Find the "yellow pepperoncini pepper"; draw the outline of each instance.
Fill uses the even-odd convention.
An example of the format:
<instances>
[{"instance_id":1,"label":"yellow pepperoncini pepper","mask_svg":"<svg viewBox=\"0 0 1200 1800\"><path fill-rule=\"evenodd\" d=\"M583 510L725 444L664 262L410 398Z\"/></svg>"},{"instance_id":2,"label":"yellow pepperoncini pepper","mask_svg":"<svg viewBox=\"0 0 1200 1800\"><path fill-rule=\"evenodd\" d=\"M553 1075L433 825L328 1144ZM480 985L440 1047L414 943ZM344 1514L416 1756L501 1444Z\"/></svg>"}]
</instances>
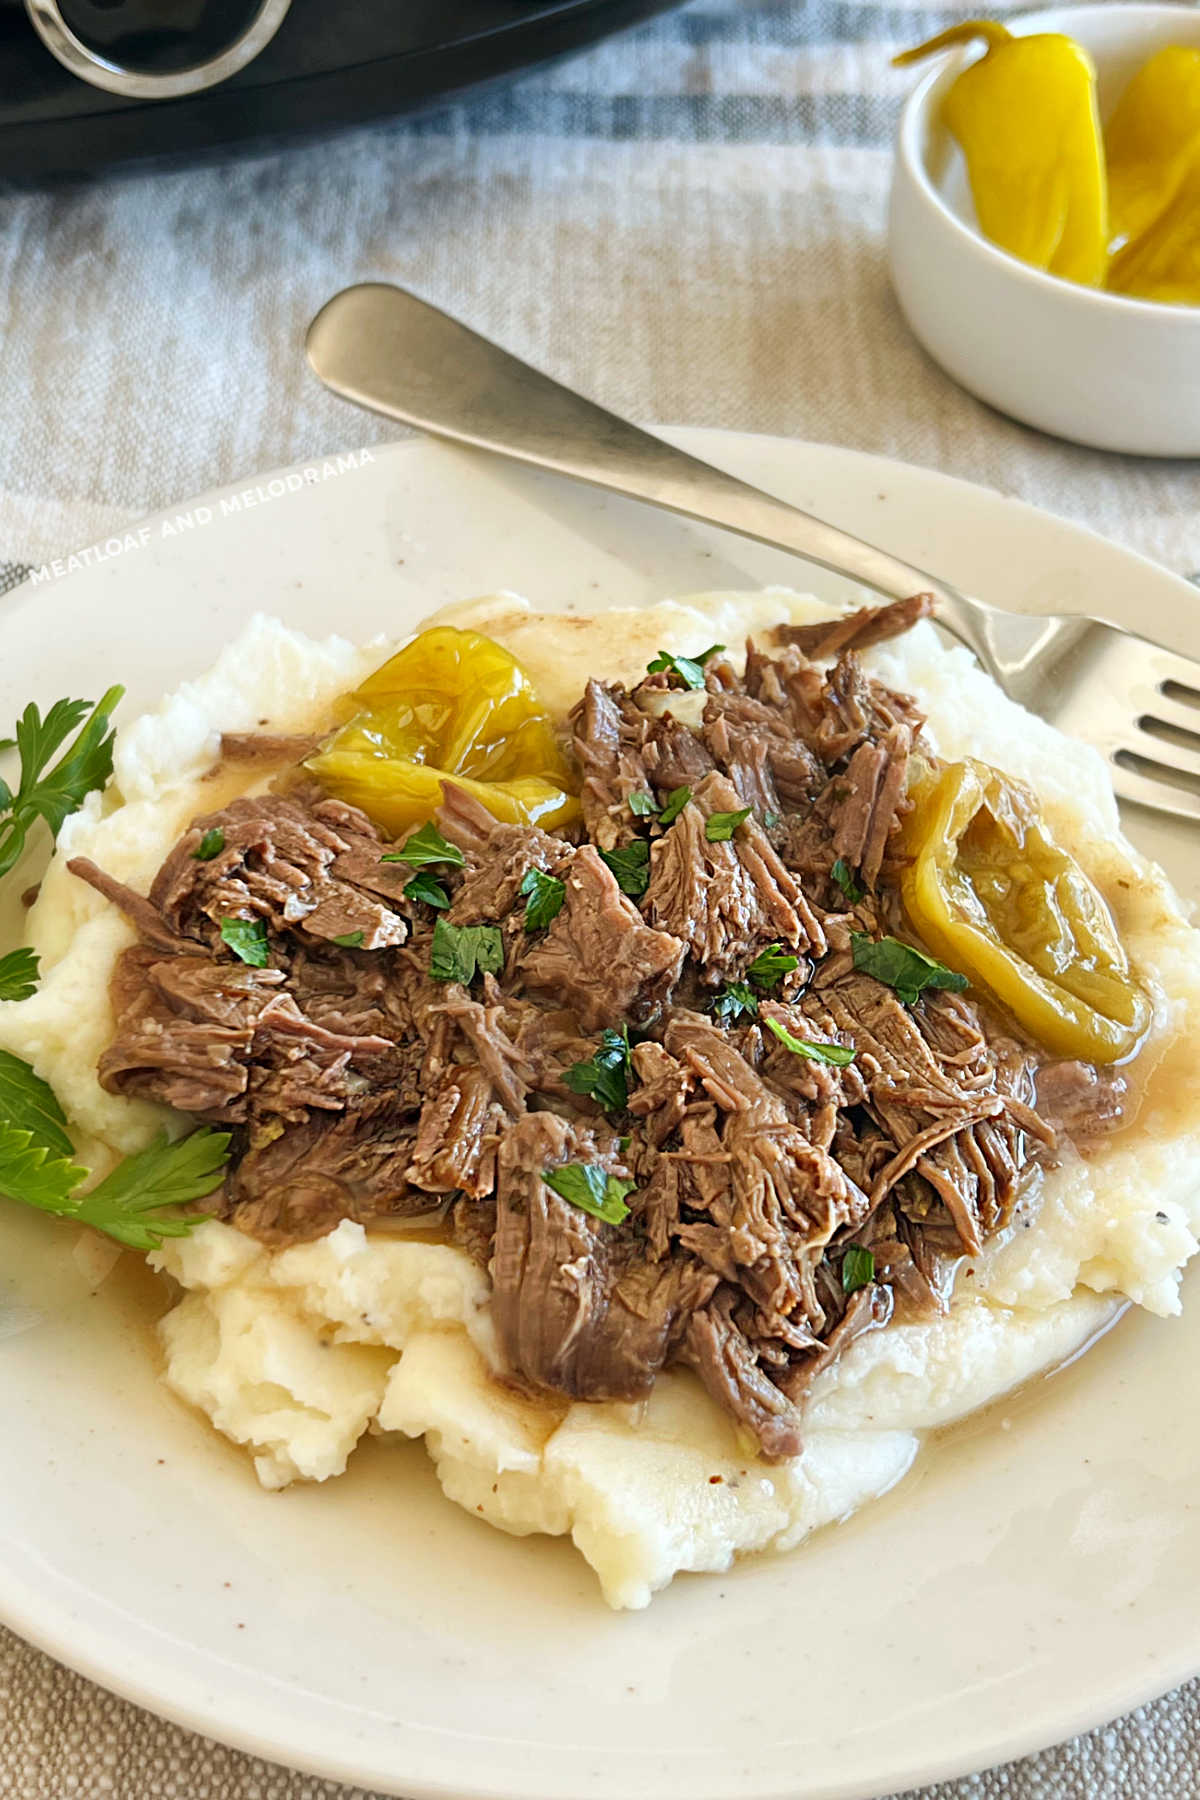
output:
<instances>
[{"instance_id":1,"label":"yellow pepperoncini pepper","mask_svg":"<svg viewBox=\"0 0 1200 1800\"><path fill-rule=\"evenodd\" d=\"M986 53L959 74L943 101L943 118L964 152L979 227L988 238L1012 254L1051 273L1089 286L1102 284L1106 269L1108 238L1107 191L1093 65L1084 48L1058 33L1015 36L997 22L978 20L960 23L894 60L902 65L948 47L983 38Z\"/></svg>"},{"instance_id":2,"label":"yellow pepperoncini pepper","mask_svg":"<svg viewBox=\"0 0 1200 1800\"><path fill-rule=\"evenodd\" d=\"M1133 239L1112 259L1108 287L1134 297L1174 304L1200 304L1200 146L1198 142L1166 207L1141 234Z\"/></svg>"},{"instance_id":3,"label":"yellow pepperoncini pepper","mask_svg":"<svg viewBox=\"0 0 1200 1800\"><path fill-rule=\"evenodd\" d=\"M1200 47L1167 46L1149 59L1128 83L1109 120L1105 131L1110 205L1111 246L1114 252L1152 227L1176 197L1200 144Z\"/></svg>"},{"instance_id":4,"label":"yellow pepperoncini pepper","mask_svg":"<svg viewBox=\"0 0 1200 1800\"><path fill-rule=\"evenodd\" d=\"M997 998L1035 1039L1059 1056L1109 1064L1131 1053L1145 1032L1151 1015L1147 998L1130 973L1128 961L1105 901L1077 863L1048 833L1031 790L979 761L949 765L913 791L914 808L905 825L905 849L911 858L902 875L902 897L914 925L937 956Z\"/></svg>"},{"instance_id":5,"label":"yellow pepperoncini pepper","mask_svg":"<svg viewBox=\"0 0 1200 1800\"><path fill-rule=\"evenodd\" d=\"M579 811L567 765L551 721L520 664L499 644L473 631L446 626L427 629L381 667L347 699L354 714L305 765L331 793L359 807L394 836L430 818L441 801L441 782L448 779L469 792L497 819L554 828L575 819Z\"/></svg>"}]
</instances>

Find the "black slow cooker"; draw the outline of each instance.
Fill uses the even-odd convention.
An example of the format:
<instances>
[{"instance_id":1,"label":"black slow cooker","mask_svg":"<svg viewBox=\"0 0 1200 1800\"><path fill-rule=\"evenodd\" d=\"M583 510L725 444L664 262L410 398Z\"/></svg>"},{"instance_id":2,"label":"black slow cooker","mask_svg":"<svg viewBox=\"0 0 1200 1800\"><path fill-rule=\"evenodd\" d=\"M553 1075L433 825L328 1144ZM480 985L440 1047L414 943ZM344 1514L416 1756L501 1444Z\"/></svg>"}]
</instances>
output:
<instances>
[{"instance_id":1,"label":"black slow cooker","mask_svg":"<svg viewBox=\"0 0 1200 1800\"><path fill-rule=\"evenodd\" d=\"M455 92L570 51L672 4L675 0L0 0L0 180L89 172L101 165L148 156L185 154L253 138L280 136L437 104Z\"/></svg>"}]
</instances>

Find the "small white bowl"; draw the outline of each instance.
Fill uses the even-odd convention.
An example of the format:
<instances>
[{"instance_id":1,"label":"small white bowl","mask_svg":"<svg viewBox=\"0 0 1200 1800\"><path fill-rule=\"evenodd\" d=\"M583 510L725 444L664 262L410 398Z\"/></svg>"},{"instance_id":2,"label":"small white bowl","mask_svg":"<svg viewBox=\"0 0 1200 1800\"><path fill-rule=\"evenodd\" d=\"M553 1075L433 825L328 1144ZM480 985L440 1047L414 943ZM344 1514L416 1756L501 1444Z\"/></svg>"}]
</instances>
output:
<instances>
[{"instance_id":1,"label":"small white bowl","mask_svg":"<svg viewBox=\"0 0 1200 1800\"><path fill-rule=\"evenodd\" d=\"M1138 300L1070 283L1025 264L984 239L975 222L961 154L941 122L941 100L971 51L940 57L907 100L900 119L890 207L889 242L892 281L902 310L918 340L951 376L984 401L1028 425L1095 448L1165 457L1200 457L1200 308ZM1007 21L1016 33L1055 31L1072 36L1090 52L1097 67L1101 116L1107 117L1129 78L1154 51L1170 43L1200 46L1200 9L1186 5L1109 3L1038 11Z\"/></svg>"}]
</instances>

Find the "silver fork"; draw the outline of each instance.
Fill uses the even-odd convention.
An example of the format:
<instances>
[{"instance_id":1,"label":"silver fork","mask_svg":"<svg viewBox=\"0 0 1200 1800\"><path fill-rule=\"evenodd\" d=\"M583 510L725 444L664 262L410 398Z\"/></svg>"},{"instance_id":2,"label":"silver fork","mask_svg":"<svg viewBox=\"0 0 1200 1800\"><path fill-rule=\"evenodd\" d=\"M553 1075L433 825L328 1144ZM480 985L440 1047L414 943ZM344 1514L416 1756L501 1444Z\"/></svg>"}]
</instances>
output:
<instances>
[{"instance_id":1,"label":"silver fork","mask_svg":"<svg viewBox=\"0 0 1200 1800\"><path fill-rule=\"evenodd\" d=\"M783 549L897 599L923 589L934 594L940 625L969 648L1010 697L1063 730L1094 745L1107 758L1120 797L1185 819L1200 820L1200 664L1090 616L1020 615L986 604L885 552L699 460L586 399L404 290L380 283L346 289L328 302L309 327L306 352L317 376L342 398L427 432L581 480Z\"/></svg>"}]
</instances>

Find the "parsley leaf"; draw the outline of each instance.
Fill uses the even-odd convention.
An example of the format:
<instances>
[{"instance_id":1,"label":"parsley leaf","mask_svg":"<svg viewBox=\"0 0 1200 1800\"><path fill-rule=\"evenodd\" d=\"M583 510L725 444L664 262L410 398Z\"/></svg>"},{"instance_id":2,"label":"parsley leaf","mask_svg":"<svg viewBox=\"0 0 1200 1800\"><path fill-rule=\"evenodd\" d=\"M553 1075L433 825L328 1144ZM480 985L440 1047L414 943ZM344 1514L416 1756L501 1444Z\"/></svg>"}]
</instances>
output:
<instances>
[{"instance_id":1,"label":"parsley leaf","mask_svg":"<svg viewBox=\"0 0 1200 1800\"><path fill-rule=\"evenodd\" d=\"M563 1081L572 1092L594 1098L608 1111L619 1111L627 1105L631 1072L630 1046L627 1026L618 1031L606 1028L591 1059L577 1062L564 1070Z\"/></svg>"},{"instance_id":2,"label":"parsley leaf","mask_svg":"<svg viewBox=\"0 0 1200 1800\"><path fill-rule=\"evenodd\" d=\"M960 992L968 987L968 979L908 944L889 936L874 940L862 933L851 933L853 968L867 973L894 990L905 1004L913 1004L925 989L939 989Z\"/></svg>"},{"instance_id":3,"label":"parsley leaf","mask_svg":"<svg viewBox=\"0 0 1200 1800\"><path fill-rule=\"evenodd\" d=\"M746 975L749 982L761 992L777 986L785 974L792 972L799 966L798 956L785 951L780 943L775 943L762 951L747 968Z\"/></svg>"},{"instance_id":4,"label":"parsley leaf","mask_svg":"<svg viewBox=\"0 0 1200 1800\"><path fill-rule=\"evenodd\" d=\"M652 815L657 809L657 803L653 795L647 791L637 791L630 794L628 798L628 804L631 811L635 816L644 817Z\"/></svg>"},{"instance_id":5,"label":"parsley leaf","mask_svg":"<svg viewBox=\"0 0 1200 1800\"><path fill-rule=\"evenodd\" d=\"M850 1295L875 1279L875 1261L873 1253L863 1246L851 1245L846 1251L842 1261L841 1274L843 1293Z\"/></svg>"},{"instance_id":6,"label":"parsley leaf","mask_svg":"<svg viewBox=\"0 0 1200 1800\"><path fill-rule=\"evenodd\" d=\"M664 826L671 825L692 798L692 787L682 786L671 791L659 815L659 822Z\"/></svg>"},{"instance_id":7,"label":"parsley leaf","mask_svg":"<svg viewBox=\"0 0 1200 1800\"><path fill-rule=\"evenodd\" d=\"M212 827L205 831L192 855L193 859L202 862L212 860L221 853L225 846L225 833L221 827Z\"/></svg>"},{"instance_id":8,"label":"parsley leaf","mask_svg":"<svg viewBox=\"0 0 1200 1800\"><path fill-rule=\"evenodd\" d=\"M420 901L436 909L443 910L450 906L450 897L443 884L425 870L414 875L404 886L403 893L409 900Z\"/></svg>"},{"instance_id":9,"label":"parsley leaf","mask_svg":"<svg viewBox=\"0 0 1200 1800\"><path fill-rule=\"evenodd\" d=\"M706 819L705 830L706 839L711 842L720 842L729 841L737 830L750 815L752 808L748 807L734 812L714 812Z\"/></svg>"},{"instance_id":10,"label":"parsley leaf","mask_svg":"<svg viewBox=\"0 0 1200 1800\"><path fill-rule=\"evenodd\" d=\"M627 846L611 851L599 851L601 858L613 873L622 891L631 897L638 898L646 892L649 884L649 843L643 839L635 839Z\"/></svg>"},{"instance_id":11,"label":"parsley leaf","mask_svg":"<svg viewBox=\"0 0 1200 1800\"><path fill-rule=\"evenodd\" d=\"M561 910L565 899L565 885L562 880L537 868L530 868L522 880L518 892L528 897L524 917L525 930L541 929L549 925Z\"/></svg>"},{"instance_id":12,"label":"parsley leaf","mask_svg":"<svg viewBox=\"0 0 1200 1800\"><path fill-rule=\"evenodd\" d=\"M0 1120L4 1125L30 1134L35 1145L69 1159L74 1153L72 1142L67 1133L65 1115L51 1088L36 1075L28 1063L6 1051L0 1051Z\"/></svg>"},{"instance_id":13,"label":"parsley leaf","mask_svg":"<svg viewBox=\"0 0 1200 1800\"><path fill-rule=\"evenodd\" d=\"M15 744L20 756L20 775L15 794L9 784L0 779L0 812L9 815L0 821L0 876L8 872L20 860L30 828L40 817L55 837L66 818L78 810L90 792L104 788L112 773L113 734L109 729L110 714L122 697L125 689L114 685L94 708L85 700L59 700L43 718L36 704L28 705L15 727ZM57 764L51 760L78 726L78 733Z\"/></svg>"},{"instance_id":14,"label":"parsley leaf","mask_svg":"<svg viewBox=\"0 0 1200 1800\"><path fill-rule=\"evenodd\" d=\"M811 1060L843 1068L854 1060L855 1049L837 1043L796 1038L777 1018L769 1017L765 1021L766 1026L781 1043L790 1051Z\"/></svg>"},{"instance_id":15,"label":"parsley leaf","mask_svg":"<svg viewBox=\"0 0 1200 1800\"><path fill-rule=\"evenodd\" d=\"M36 990L39 973L39 962L37 954L30 948L20 948L0 957L0 1000L20 1001L29 998Z\"/></svg>"},{"instance_id":16,"label":"parsley leaf","mask_svg":"<svg viewBox=\"0 0 1200 1800\"><path fill-rule=\"evenodd\" d=\"M204 1127L174 1145L164 1136L147 1150L126 1158L88 1194L75 1193L89 1171L71 1162L71 1153L56 1155L29 1130L5 1121L0 1126L0 1193L11 1200L95 1228L128 1247L143 1250L157 1249L165 1238L187 1235L206 1215L183 1216L159 1210L197 1200L212 1192L222 1179L230 1136Z\"/></svg>"},{"instance_id":17,"label":"parsley leaf","mask_svg":"<svg viewBox=\"0 0 1200 1800\"><path fill-rule=\"evenodd\" d=\"M744 1017L755 1017L758 1011L758 1001L752 990L745 983L733 981L726 984L717 995L712 1010L713 1017L722 1025L731 1026Z\"/></svg>"},{"instance_id":18,"label":"parsley leaf","mask_svg":"<svg viewBox=\"0 0 1200 1800\"><path fill-rule=\"evenodd\" d=\"M831 874L832 878L850 904L856 904L864 897L864 889L854 878L845 860L839 857L832 865Z\"/></svg>"},{"instance_id":19,"label":"parsley leaf","mask_svg":"<svg viewBox=\"0 0 1200 1800\"><path fill-rule=\"evenodd\" d=\"M220 921L220 935L223 941L241 961L251 966L261 968L267 966L269 950L266 924L260 919L249 920L227 917Z\"/></svg>"},{"instance_id":20,"label":"parsley leaf","mask_svg":"<svg viewBox=\"0 0 1200 1800\"><path fill-rule=\"evenodd\" d=\"M611 1175L599 1165L572 1163L552 1169L542 1169L542 1179L553 1192L592 1215L613 1225L620 1225L628 1215L629 1209L625 1204L625 1197L636 1185L635 1181Z\"/></svg>"},{"instance_id":21,"label":"parsley leaf","mask_svg":"<svg viewBox=\"0 0 1200 1800\"><path fill-rule=\"evenodd\" d=\"M332 941L336 946L346 948L361 948L364 942L364 931L360 929L333 938Z\"/></svg>"},{"instance_id":22,"label":"parsley leaf","mask_svg":"<svg viewBox=\"0 0 1200 1800\"><path fill-rule=\"evenodd\" d=\"M205 1215L183 1216L161 1212L162 1208L189 1204L210 1194L221 1183L228 1154L229 1134L203 1128L172 1144L163 1133L157 1142L141 1152L127 1157L97 1186L72 1204L70 1216L105 1233L128 1247L144 1251L158 1248L164 1238L185 1236Z\"/></svg>"},{"instance_id":23,"label":"parsley leaf","mask_svg":"<svg viewBox=\"0 0 1200 1800\"><path fill-rule=\"evenodd\" d=\"M402 862L414 867L422 867L430 864L445 863L455 866L463 866L465 862L464 854L457 846L450 843L431 822L411 833L398 850L382 854L381 862Z\"/></svg>"},{"instance_id":24,"label":"parsley leaf","mask_svg":"<svg viewBox=\"0 0 1200 1800\"><path fill-rule=\"evenodd\" d=\"M690 690L699 690L705 687L704 665L712 657L725 649L725 645L715 644L693 658L672 655L660 649L656 658L647 665L647 673L667 672L676 677Z\"/></svg>"},{"instance_id":25,"label":"parsley leaf","mask_svg":"<svg viewBox=\"0 0 1200 1800\"><path fill-rule=\"evenodd\" d=\"M433 979L446 982L455 981L467 986L478 972L498 974L503 968L504 958L503 941L498 927L485 925L455 926L444 918L438 918L434 928L430 967Z\"/></svg>"}]
</instances>

